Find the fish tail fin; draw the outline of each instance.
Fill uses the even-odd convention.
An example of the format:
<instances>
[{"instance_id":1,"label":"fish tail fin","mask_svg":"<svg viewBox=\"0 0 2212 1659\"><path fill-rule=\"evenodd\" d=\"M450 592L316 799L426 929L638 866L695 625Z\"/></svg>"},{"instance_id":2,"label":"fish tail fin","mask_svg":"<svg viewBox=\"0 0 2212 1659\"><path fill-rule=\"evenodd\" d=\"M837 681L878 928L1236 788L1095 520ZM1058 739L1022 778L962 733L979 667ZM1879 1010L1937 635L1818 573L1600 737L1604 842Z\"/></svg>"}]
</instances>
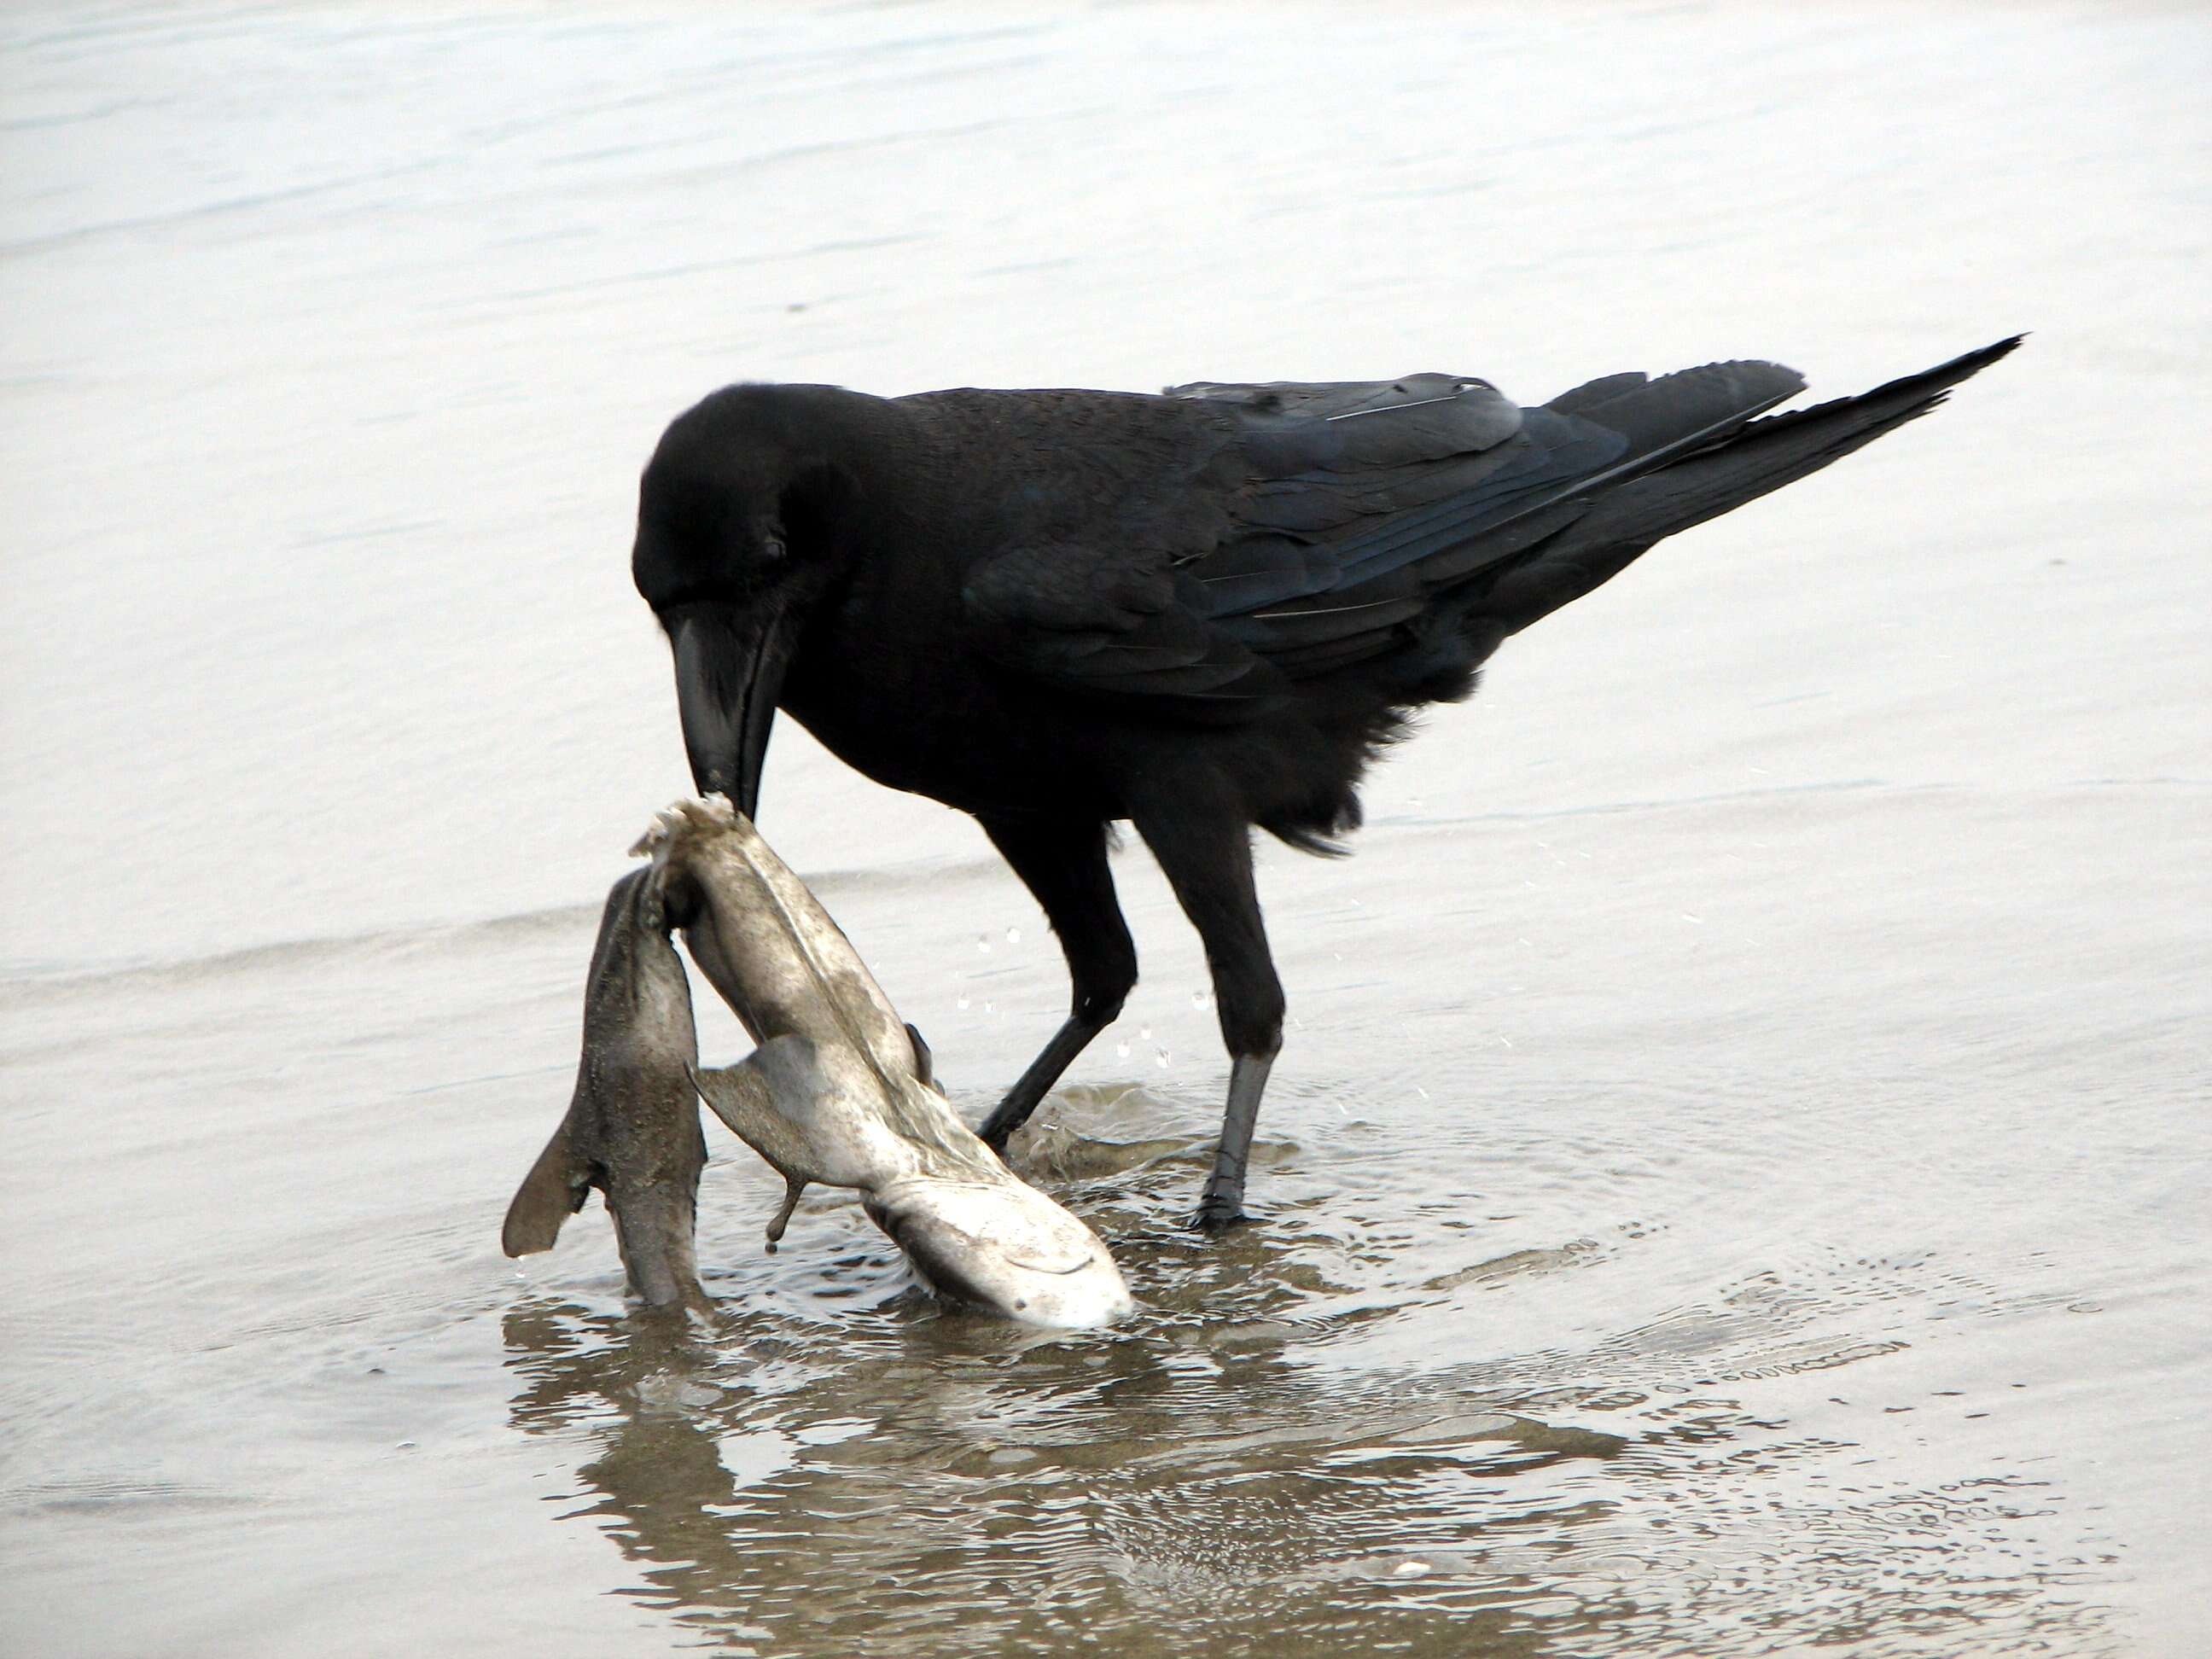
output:
<instances>
[{"instance_id":1,"label":"fish tail fin","mask_svg":"<svg viewBox=\"0 0 2212 1659\"><path fill-rule=\"evenodd\" d=\"M565 1219L580 1209L592 1185L592 1167L576 1152L566 1121L554 1133L516 1191L505 1218L501 1233L501 1246L507 1256L516 1257L551 1249Z\"/></svg>"}]
</instances>

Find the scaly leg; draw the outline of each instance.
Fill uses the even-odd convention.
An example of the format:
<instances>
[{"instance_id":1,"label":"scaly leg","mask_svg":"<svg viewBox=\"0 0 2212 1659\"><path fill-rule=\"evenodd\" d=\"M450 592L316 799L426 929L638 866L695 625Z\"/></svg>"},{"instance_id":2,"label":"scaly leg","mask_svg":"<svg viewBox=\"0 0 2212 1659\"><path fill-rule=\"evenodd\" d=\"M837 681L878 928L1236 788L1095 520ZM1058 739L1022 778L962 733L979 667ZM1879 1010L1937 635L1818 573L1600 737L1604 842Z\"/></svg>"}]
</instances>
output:
<instances>
[{"instance_id":1,"label":"scaly leg","mask_svg":"<svg viewBox=\"0 0 2212 1659\"><path fill-rule=\"evenodd\" d=\"M988 817L981 819L986 833L1038 901L1060 941L1073 986L1070 1015L978 1131L988 1145L1003 1153L1007 1139L1030 1116L1064 1072L1095 1036L1117 1017L1138 975L1134 948L1117 902L1107 858L1107 825L1097 821Z\"/></svg>"}]
</instances>

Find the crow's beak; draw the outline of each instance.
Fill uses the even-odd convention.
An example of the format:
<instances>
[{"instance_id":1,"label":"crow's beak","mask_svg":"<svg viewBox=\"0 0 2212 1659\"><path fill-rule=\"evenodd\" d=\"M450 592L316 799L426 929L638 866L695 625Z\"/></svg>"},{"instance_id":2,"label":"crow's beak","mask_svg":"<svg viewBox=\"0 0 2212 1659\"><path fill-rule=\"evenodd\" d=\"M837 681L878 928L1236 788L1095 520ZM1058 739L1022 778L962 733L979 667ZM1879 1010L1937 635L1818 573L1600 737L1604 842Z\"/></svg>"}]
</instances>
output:
<instances>
[{"instance_id":1,"label":"crow's beak","mask_svg":"<svg viewBox=\"0 0 2212 1659\"><path fill-rule=\"evenodd\" d=\"M702 794L723 793L750 820L756 814L760 776L791 647L781 606L763 605L744 612L722 606L690 608L669 621L682 732L696 787Z\"/></svg>"}]
</instances>

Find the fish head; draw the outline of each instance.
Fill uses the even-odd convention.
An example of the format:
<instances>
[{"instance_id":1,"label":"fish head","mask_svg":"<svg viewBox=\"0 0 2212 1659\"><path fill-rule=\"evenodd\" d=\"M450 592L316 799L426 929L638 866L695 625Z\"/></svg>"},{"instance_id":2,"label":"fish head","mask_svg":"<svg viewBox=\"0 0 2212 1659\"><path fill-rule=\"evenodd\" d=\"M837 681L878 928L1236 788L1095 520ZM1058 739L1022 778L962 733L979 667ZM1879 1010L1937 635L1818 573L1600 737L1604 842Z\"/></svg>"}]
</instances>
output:
<instances>
[{"instance_id":1,"label":"fish head","mask_svg":"<svg viewBox=\"0 0 2212 1659\"><path fill-rule=\"evenodd\" d=\"M1045 1194L1010 1175L1000 1181L947 1180L922 1175L884 1184L863 1200L868 1213L897 1245L930 1289L950 1301L1039 1327L1085 1329L1110 1323L1132 1311L1135 1304L1115 1262L1095 1232Z\"/></svg>"},{"instance_id":2,"label":"fish head","mask_svg":"<svg viewBox=\"0 0 2212 1659\"><path fill-rule=\"evenodd\" d=\"M698 1142L699 1163L690 1164L688 1174L680 1167L654 1170L617 1163L603 1166L601 1182L630 1292L651 1307L708 1307L710 1302L698 1279L696 1251L696 1213L699 1170L704 1160L703 1138L700 1136L695 1098L685 1101L690 1113L690 1133Z\"/></svg>"}]
</instances>

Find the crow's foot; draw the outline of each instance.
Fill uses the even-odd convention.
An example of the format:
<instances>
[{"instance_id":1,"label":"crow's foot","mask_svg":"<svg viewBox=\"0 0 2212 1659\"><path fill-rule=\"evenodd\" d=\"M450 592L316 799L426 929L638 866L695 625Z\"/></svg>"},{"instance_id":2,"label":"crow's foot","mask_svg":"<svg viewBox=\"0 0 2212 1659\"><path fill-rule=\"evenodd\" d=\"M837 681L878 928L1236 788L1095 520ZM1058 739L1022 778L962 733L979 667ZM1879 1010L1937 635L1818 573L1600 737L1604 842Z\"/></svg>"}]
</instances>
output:
<instances>
[{"instance_id":1,"label":"crow's foot","mask_svg":"<svg viewBox=\"0 0 2212 1659\"><path fill-rule=\"evenodd\" d=\"M1241 1195L1207 1194L1196 1210L1187 1218L1186 1224L1193 1230L1209 1236L1218 1236L1232 1227L1248 1223L1251 1218L1242 1210Z\"/></svg>"}]
</instances>

